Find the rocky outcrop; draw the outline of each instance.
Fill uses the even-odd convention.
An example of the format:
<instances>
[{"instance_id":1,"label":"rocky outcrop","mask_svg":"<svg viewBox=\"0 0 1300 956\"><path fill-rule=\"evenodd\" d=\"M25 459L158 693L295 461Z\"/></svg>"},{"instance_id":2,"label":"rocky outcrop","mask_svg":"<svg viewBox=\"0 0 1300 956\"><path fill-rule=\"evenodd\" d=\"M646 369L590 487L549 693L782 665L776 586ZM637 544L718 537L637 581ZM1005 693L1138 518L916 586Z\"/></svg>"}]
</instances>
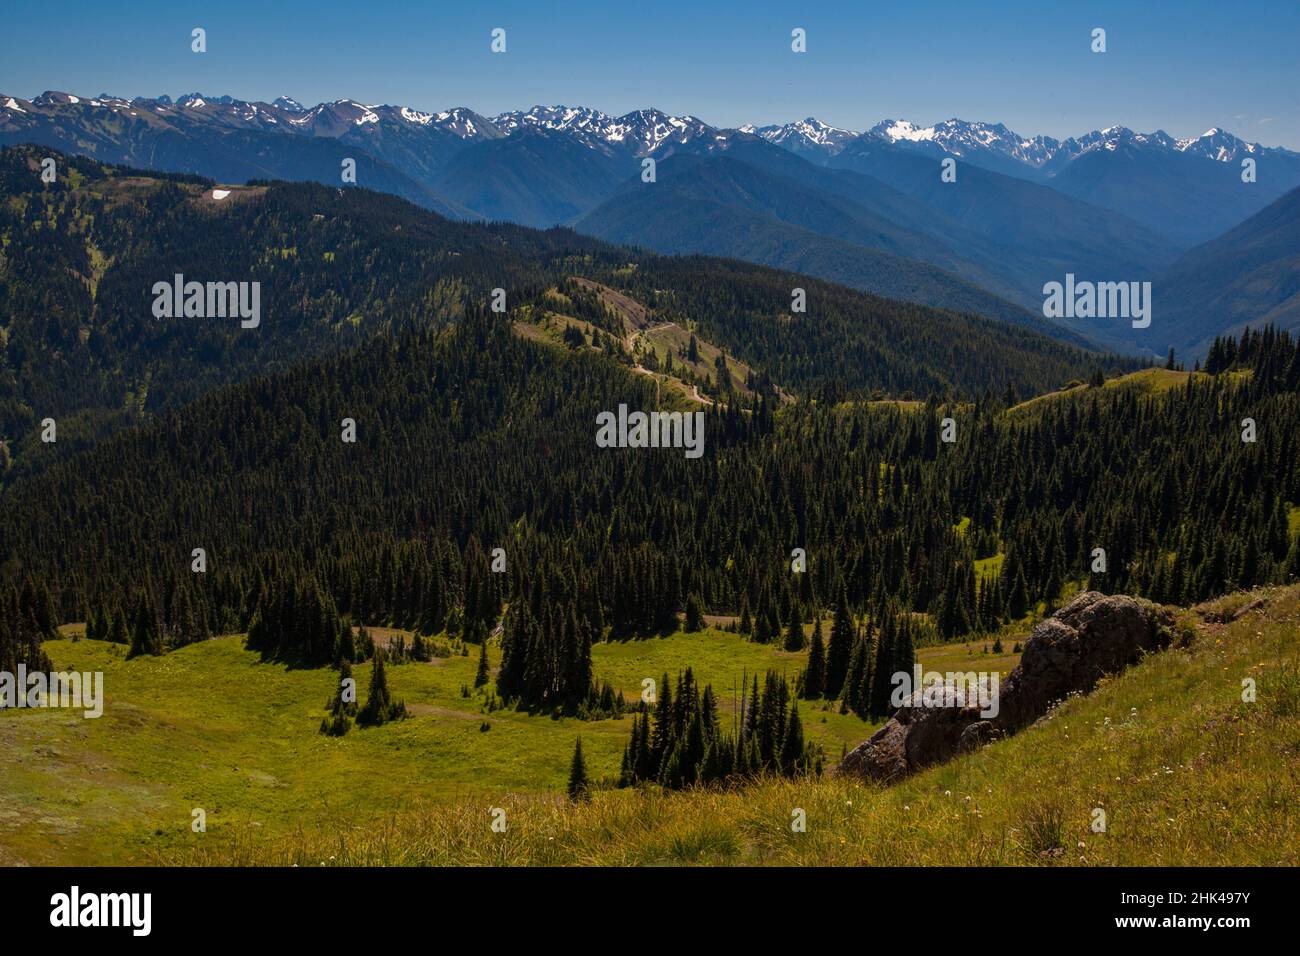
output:
<instances>
[{"instance_id":1,"label":"rocky outcrop","mask_svg":"<svg viewBox=\"0 0 1300 956\"><path fill-rule=\"evenodd\" d=\"M1034 628L1019 663L1001 687L994 716L982 717L980 704L950 685L938 693L919 689L875 735L847 755L838 771L880 781L893 781L1027 726L1045 714L1052 705L1072 693L1089 693L1104 675L1118 672L1137 662L1144 654L1167 647L1172 637L1172 617L1157 606L1143 599L1086 592Z\"/></svg>"}]
</instances>

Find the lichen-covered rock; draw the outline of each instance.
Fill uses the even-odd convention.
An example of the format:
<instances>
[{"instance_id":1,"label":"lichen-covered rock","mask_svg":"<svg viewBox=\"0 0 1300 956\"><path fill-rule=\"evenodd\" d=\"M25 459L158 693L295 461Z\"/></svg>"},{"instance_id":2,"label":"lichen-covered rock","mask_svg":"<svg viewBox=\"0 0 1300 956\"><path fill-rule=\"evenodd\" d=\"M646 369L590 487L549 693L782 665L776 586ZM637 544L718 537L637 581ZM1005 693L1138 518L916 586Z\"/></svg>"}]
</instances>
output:
<instances>
[{"instance_id":1,"label":"lichen-covered rock","mask_svg":"<svg viewBox=\"0 0 1300 956\"><path fill-rule=\"evenodd\" d=\"M915 692L906 705L872 737L847 755L838 771L880 781L892 781L1026 727L1047 712L1051 705L1072 693L1088 693L1105 674L1116 673L1137 662L1146 653L1167 648L1172 636L1170 615L1151 602L1127 596L1085 592L1035 628L1025 646L1021 661L1008 677L999 694L996 716L982 717L978 705L951 692L921 707L922 691Z\"/></svg>"},{"instance_id":2,"label":"lichen-covered rock","mask_svg":"<svg viewBox=\"0 0 1300 956\"><path fill-rule=\"evenodd\" d=\"M902 777L920 768L959 751L961 737L968 727L980 721L979 706L948 689L937 695L918 689L909 699L908 706L902 707L870 740L847 755L839 769L881 780L890 780Z\"/></svg>"},{"instance_id":3,"label":"lichen-covered rock","mask_svg":"<svg viewBox=\"0 0 1300 956\"><path fill-rule=\"evenodd\" d=\"M1165 649L1172 639L1172 617L1152 602L1123 595L1106 596L1097 592L1084 592L1034 629L1019 663L1006 680L1001 692L997 726L1005 732L1014 732L1037 720L1056 702L1073 693L1089 693L1103 676L1119 672L1139 661L1144 654Z\"/></svg>"}]
</instances>

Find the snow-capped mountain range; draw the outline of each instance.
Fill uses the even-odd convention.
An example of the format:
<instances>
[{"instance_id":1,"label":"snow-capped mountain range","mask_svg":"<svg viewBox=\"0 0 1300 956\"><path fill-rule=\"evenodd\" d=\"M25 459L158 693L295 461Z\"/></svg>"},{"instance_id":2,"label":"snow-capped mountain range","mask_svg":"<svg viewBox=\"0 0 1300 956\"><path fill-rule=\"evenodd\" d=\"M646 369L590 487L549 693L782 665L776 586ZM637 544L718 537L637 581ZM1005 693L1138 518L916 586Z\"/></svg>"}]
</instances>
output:
<instances>
[{"instance_id":1,"label":"snow-capped mountain range","mask_svg":"<svg viewBox=\"0 0 1300 956\"><path fill-rule=\"evenodd\" d=\"M642 109L617 117L586 107L536 106L526 111L510 111L493 118L492 122L498 130L508 135L520 129L541 128L568 133L590 147L597 148L607 147L629 149L640 155L652 154L666 144L679 144L710 135L715 129L693 116L672 116L656 109Z\"/></svg>"},{"instance_id":2,"label":"snow-capped mountain range","mask_svg":"<svg viewBox=\"0 0 1300 956\"><path fill-rule=\"evenodd\" d=\"M591 148L626 150L642 156L728 131L690 115L677 116L646 108L615 117L590 107L540 106L485 117L464 106L431 113L403 106L365 104L346 98L308 108L283 95L268 103L192 93L173 100L167 96L128 99L107 94L91 98L50 90L30 100L0 93L0 130L20 127L44 115L69 110L104 111L135 118L147 117L168 122L203 122L238 128L255 128L338 138L354 128L389 123L440 131L465 140L495 139L525 129L544 129L564 133ZM750 134L801 155L825 160L864 136L922 152L975 159L997 157L1036 171L1093 150L1113 151L1127 147L1195 155L1222 162L1274 152L1300 154L1245 141L1217 126L1196 137L1177 139L1160 130L1143 134L1119 125L1062 140L1046 136L1025 137L998 123L950 119L925 127L906 120L886 119L865 131L839 128L812 117L782 125L743 125L734 132Z\"/></svg>"},{"instance_id":3,"label":"snow-capped mountain range","mask_svg":"<svg viewBox=\"0 0 1300 956\"><path fill-rule=\"evenodd\" d=\"M928 126L891 118L860 132L810 117L783 125L716 127L697 117L644 109L617 116L583 106L537 106L489 117L462 106L435 112L342 99L307 107L287 95L267 102L201 94L132 99L47 92L29 100L0 93L0 147L27 143L132 168L202 175L220 184L272 180L305 181L391 193L452 219L508 222L542 228L563 225L589 236L661 252L721 255L801 272L888 296L1032 325L1044 282L1067 272L1090 278L1159 276L1193 248L1231 234L1229 245L1209 246L1211 259L1250 241L1256 228L1282 237L1260 254L1268 268L1291 247L1297 201L1286 198L1300 186L1300 152L1247 142L1217 127L1187 139L1115 126L1064 139L1019 134L1002 124L951 119ZM1263 315L1294 288L1262 268L1248 275ZM1091 327L1074 331L1121 349L1134 345ZM958 157L958 176L941 180L938 158ZM645 189L644 157L656 159L656 187ZM1254 157L1257 177L1247 178L1239 161Z\"/></svg>"},{"instance_id":4,"label":"snow-capped mountain range","mask_svg":"<svg viewBox=\"0 0 1300 956\"><path fill-rule=\"evenodd\" d=\"M1220 128L1211 128L1197 137L1175 138L1160 130L1149 133L1139 133L1122 126L1115 126L1062 140L1046 136L1024 137L1008 129L1005 125L966 121L954 118L924 128L905 120L884 120L866 132L901 146L917 148L929 147L955 157L970 157L985 153L994 153L1036 169L1095 150L1113 151L1127 147L1200 156L1221 162L1232 162L1249 155L1259 156L1273 150L1258 143L1249 143ZM778 136L802 124L790 124L774 134L759 133L774 142L779 142ZM1297 154L1277 147L1277 152Z\"/></svg>"},{"instance_id":5,"label":"snow-capped mountain range","mask_svg":"<svg viewBox=\"0 0 1300 956\"><path fill-rule=\"evenodd\" d=\"M398 195L449 217L509 221L531 226L578 225L605 203L627 203L619 187L640 180L645 156L659 162L659 180L692 193L675 215L718 207L723 191L739 203L767 197L745 215L818 211L818 227L835 233L834 216L871 196L882 222L909 216L905 207L940 205L960 225L975 216L987 226L1015 211L1022 234L1029 209L1053 222L1065 215L1094 225L1079 241L1115 243L1120 233L1142 244L1154 262L1162 249L1185 249L1220 234L1300 184L1300 153L1245 141L1219 128L1182 140L1161 131L1142 133L1116 126L1061 140L1018 133L1001 124L950 119L926 127L904 119L887 119L864 131L837 127L812 117L782 125L718 127L696 117L645 108L616 116L586 106L536 106L488 117L464 106L437 111L340 99L307 107L287 95L265 102L196 93L131 99L105 94L93 97L50 91L29 100L0 93L0 146L30 142L127 166L201 174L223 183L281 179L336 183L349 159L356 165L356 185ZM772 224L743 218L730 205L698 230L735 237L760 235ZM936 194L938 157L958 157L960 188ZM638 242L655 233L646 209L641 225L615 232L621 241ZM1257 158L1259 180L1242 189L1241 157ZM1087 204L1069 211L1057 207L1061 196ZM968 275L1007 293L975 268ZM800 243L792 236L781 239L791 249ZM813 190L787 208L793 195ZM897 248L916 249L900 238Z\"/></svg>"}]
</instances>

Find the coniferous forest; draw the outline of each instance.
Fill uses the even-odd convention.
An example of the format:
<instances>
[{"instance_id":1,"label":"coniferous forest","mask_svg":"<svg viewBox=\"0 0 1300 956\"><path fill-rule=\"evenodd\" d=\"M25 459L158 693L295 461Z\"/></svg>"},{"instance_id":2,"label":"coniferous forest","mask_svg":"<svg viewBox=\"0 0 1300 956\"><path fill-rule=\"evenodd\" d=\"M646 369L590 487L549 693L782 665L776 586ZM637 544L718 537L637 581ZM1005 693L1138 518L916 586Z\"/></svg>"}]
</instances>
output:
<instances>
[{"instance_id":1,"label":"coniferous forest","mask_svg":"<svg viewBox=\"0 0 1300 956\"><path fill-rule=\"evenodd\" d=\"M1300 571L1300 555L1288 535L1288 505L1300 499L1296 436L1300 351L1289 335L1268 328L1215 342L1204 371L1162 392L1083 385L1021 405L1021 395L1117 362L1006 328L1034 358L972 332L947 347L984 350L981 361L949 360L929 348L957 319L935 311L888 315L889 303L837 289L798 348L762 338L773 324L733 318L780 310L784 277L768 270L698 261L692 270L638 262L632 292L665 282L671 313L700 310L700 335L711 335L797 399L760 386L707 407L704 457L596 448L592 425L600 409L653 406L656 389L630 371L612 313L570 280L576 274L607 276L627 253L569 235L446 224L395 199L281 184L223 214L196 210L185 180L147 182L148 204L112 192L126 174L72 159L69 185L43 191L23 178L24 150L5 152L7 267L6 425L12 440L0 534L13 634L48 631L50 619L87 621L91 633L154 654L216 634L242 632L266 656L327 663L355 657L344 621L441 634L452 621L463 640L478 645L502 622L501 696L527 707L572 709L592 699L591 644L674 631L691 601L710 613L735 615L758 642L790 640L790 623L834 614L820 672L807 685L879 716L870 686L875 656L919 627L922 641L986 632L1058 599L1068 582L1182 605L1237 588L1289 580ZM146 275L199 270L168 258L172 248L220 247L239 259L222 265L236 275L264 257L254 232L306 263L272 291L259 344L244 344L236 322L147 331L124 274L92 295L80 280L58 293L38 279L61 254L93 247ZM555 348L528 340L485 305L489 286L504 281L522 314L551 289L569 289L575 314L610 332L602 346ZM131 422L71 457L42 459L35 419L109 417L124 395L137 396ZM856 311L901 333L872 364L820 345L817 335L840 336L838 310ZM352 314L325 354L303 358L300 338ZM350 267L344 251L380 228L401 236ZM46 387L82 363L99 371L93 391ZM923 404L872 401L917 389ZM485 251L444 256L467 235ZM807 573L790 572L793 548L807 551ZM493 548L504 550L504 574L488 569ZM344 418L355 422L355 443L341 440ZM234 361L213 361L208 349L233 350ZM1243 419L1255 422L1255 441L1242 441ZM194 549L203 549L205 573L193 573ZM1105 571L1093 571L1095 548L1105 549ZM295 302L282 328L278 302ZM814 370L792 359L804 347ZM956 440L940 440L948 418Z\"/></svg>"}]
</instances>

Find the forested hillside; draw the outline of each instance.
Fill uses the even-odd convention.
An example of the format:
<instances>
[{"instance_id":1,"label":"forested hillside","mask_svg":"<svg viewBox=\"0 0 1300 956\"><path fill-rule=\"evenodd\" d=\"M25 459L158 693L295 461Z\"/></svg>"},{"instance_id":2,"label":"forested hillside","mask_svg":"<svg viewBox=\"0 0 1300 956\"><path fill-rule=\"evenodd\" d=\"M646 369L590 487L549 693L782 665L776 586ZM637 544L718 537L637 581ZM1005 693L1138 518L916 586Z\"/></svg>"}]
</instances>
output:
<instances>
[{"instance_id":1,"label":"forested hillside","mask_svg":"<svg viewBox=\"0 0 1300 956\"><path fill-rule=\"evenodd\" d=\"M141 176L79 158L58 157L59 179L42 183L37 150L20 147L0 151L0 343L0 438L19 439L46 415L61 420L61 440L69 448L84 430L93 435L107 416L137 415L180 406L215 386L355 344L392 322L454 320L466 300L483 301L494 286L525 290L541 286L565 259L587 255L599 245L570 233L543 233L512 226L472 226L441 219L388 194L282 184L237 191L217 201L210 182L184 177ZM188 281L259 282L262 323L255 329L242 329L238 320L157 319L152 312L154 283L171 281L179 273ZM70 417L85 412L85 425Z\"/></svg>"},{"instance_id":2,"label":"forested hillside","mask_svg":"<svg viewBox=\"0 0 1300 956\"><path fill-rule=\"evenodd\" d=\"M588 690L572 681L591 642L607 635L652 634L677 628L677 614L696 600L708 611L737 613L756 640L778 640L783 625L846 602L880 628L909 611L924 612L923 635L955 637L1018 619L1041 600L1051 605L1071 582L1183 602L1300 573L1300 552L1288 533L1288 504L1300 498L1300 351L1290 337L1266 331L1223 349L1218 375L1172 373L1184 384L1159 392L1089 387L1008 413L1000 397L952 407L800 402L778 411L760 395L752 412L725 405L706 412L704 457L689 460L679 449L601 449L592 441L599 410L651 407L653 387L607 354L558 350L522 340L505 320L474 309L451 329L405 327L343 354L215 392L9 489L0 521L0 550L12 581L28 575L49 589L63 619L145 619L149 650L245 628L288 587L319 596L285 627L279 652L324 661L338 654L313 623L325 605L361 624L393 624L437 634L453 620L467 641L482 641L507 603L502 689L533 705L568 706ZM521 673L544 667L536 692L509 683L511 653ZM505 573L490 574L486 552L504 548ZM808 573L790 573L793 548L807 549ZM194 548L207 552L206 573L191 571ZM345 417L356 423L356 443L341 440ZM1242 441L1245 418L1256 423L1257 440ZM944 417L953 419L955 442L943 441ZM1106 570L1095 571L1095 547L1106 550Z\"/></svg>"},{"instance_id":3,"label":"forested hillside","mask_svg":"<svg viewBox=\"0 0 1300 956\"><path fill-rule=\"evenodd\" d=\"M1022 327L857 292L825 281L730 260L693 256L655 256L644 259L638 268L600 276L655 309L656 321L694 322L708 338L766 372L779 383L799 393L826 398L859 397L923 398L931 395L970 399L987 393L1039 394L1074 377L1086 377L1099 369L1129 370L1141 367L1141 360L1082 350ZM807 313L791 313L791 288L806 290Z\"/></svg>"},{"instance_id":4,"label":"forested hillside","mask_svg":"<svg viewBox=\"0 0 1300 956\"><path fill-rule=\"evenodd\" d=\"M589 275L627 286L678 322L698 322L715 341L795 392L833 388L855 393L947 392L970 397L987 388L1037 394L1098 367L1133 367L1034 333L937 310L880 299L803 277L723 260L649 258L566 231L452 222L385 194L304 184L253 185L217 199L208 180L140 174L78 158L59 157L56 182L42 182L40 160L47 152L16 146L0 153L0 434L19 473L88 445L113 428L188 403L211 388L361 343L379 329L453 322L471 305L486 306L494 288L504 289L506 312L517 314L570 276ZM260 285L261 324L246 330L237 319L155 318L153 285L179 274L187 281L256 282ZM35 425L49 416L59 421L58 443L43 446L34 439ZM792 288L808 287L808 313L791 317Z\"/></svg>"},{"instance_id":5,"label":"forested hillside","mask_svg":"<svg viewBox=\"0 0 1300 956\"><path fill-rule=\"evenodd\" d=\"M1284 581L1300 571L1290 524L1299 493L1300 349L1273 329L1218 343L1208 373L1161 370L1160 387L1102 387L1105 358L1022 329L881 299L762 267L704 258L643 257L567 233L449 223L392 197L306 185L253 186L217 201L206 182L154 179L74 161L58 189L33 189L33 158L16 149L5 154L6 429L79 413L129 427L96 443L77 431L64 455L7 457L0 554L12 617L9 655L27 657L58 620L86 620L90 637L131 643L133 654L156 654L215 634L243 632L267 656L320 664L365 657L347 625L391 626L480 645L501 627L500 698L546 711L615 706L592 681L591 645L605 639L668 633L708 612L732 615L749 638L800 650L806 621L835 618L820 661L797 687L877 717L889 709L866 676L908 667L917 642L996 631L1083 585L1186 603L1235 587ZM653 409L663 380L646 374L661 355L628 351L628 314L642 330L679 329L677 354L693 391L666 399L679 409L704 405L704 451L597 447L596 416L619 407ZM231 319L154 319L146 290L174 273L266 281L264 322L252 330ZM801 743L785 757L770 748L753 758L788 769L811 765ZM788 686L779 679L762 693L783 728ZM727 352L750 363L747 381L734 381ZM687 685L688 710L708 711L708 696ZM793 288L806 290L808 313L788 313ZM712 376L696 354L703 347L718 355ZM504 312L490 308L494 288L507 290ZM1074 377L1069 390L1020 403ZM807 569L791 570L796 548L807 554ZM654 763L671 756L657 740Z\"/></svg>"}]
</instances>

